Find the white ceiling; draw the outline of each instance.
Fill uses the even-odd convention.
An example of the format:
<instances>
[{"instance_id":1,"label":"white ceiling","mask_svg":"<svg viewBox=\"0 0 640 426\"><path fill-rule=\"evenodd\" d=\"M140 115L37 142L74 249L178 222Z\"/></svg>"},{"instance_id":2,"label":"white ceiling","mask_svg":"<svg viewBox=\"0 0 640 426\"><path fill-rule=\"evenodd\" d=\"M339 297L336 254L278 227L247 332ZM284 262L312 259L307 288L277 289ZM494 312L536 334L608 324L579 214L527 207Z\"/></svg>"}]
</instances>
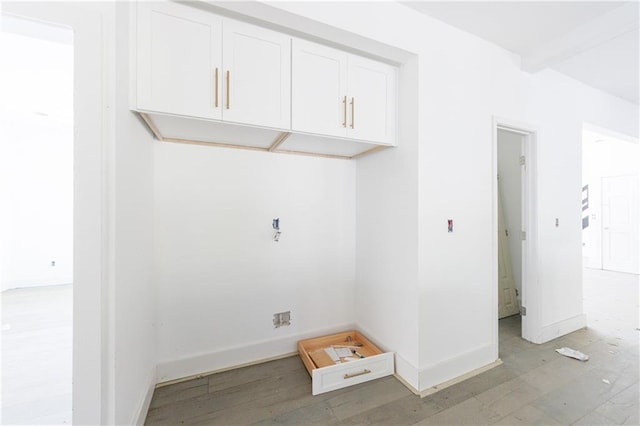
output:
<instances>
[{"instance_id":1,"label":"white ceiling","mask_svg":"<svg viewBox=\"0 0 640 426\"><path fill-rule=\"evenodd\" d=\"M521 56L523 70L533 73L548 67L587 84L637 104L639 100L639 42L640 32L639 1L630 1L401 1L404 5L492 42Z\"/></svg>"}]
</instances>

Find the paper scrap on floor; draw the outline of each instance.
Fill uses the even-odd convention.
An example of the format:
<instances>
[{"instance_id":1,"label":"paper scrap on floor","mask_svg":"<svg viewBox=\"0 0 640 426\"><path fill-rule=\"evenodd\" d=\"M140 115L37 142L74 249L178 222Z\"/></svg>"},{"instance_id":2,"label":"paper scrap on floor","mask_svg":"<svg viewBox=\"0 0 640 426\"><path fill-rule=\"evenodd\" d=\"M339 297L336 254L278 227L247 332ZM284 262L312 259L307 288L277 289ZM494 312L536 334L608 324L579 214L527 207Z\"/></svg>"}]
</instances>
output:
<instances>
[{"instance_id":1,"label":"paper scrap on floor","mask_svg":"<svg viewBox=\"0 0 640 426\"><path fill-rule=\"evenodd\" d=\"M564 347L563 348L557 349L555 351L564 356L576 359L582 361L587 361L589 360L589 356L579 351L570 348Z\"/></svg>"}]
</instances>

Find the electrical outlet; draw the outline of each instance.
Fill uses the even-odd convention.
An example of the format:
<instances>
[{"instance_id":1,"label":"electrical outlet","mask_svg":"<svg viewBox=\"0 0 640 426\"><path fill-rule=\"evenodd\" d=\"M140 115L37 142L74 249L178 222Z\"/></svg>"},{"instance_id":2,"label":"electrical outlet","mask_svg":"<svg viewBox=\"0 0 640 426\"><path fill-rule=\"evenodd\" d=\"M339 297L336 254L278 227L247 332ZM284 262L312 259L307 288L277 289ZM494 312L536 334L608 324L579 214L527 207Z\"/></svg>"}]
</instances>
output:
<instances>
[{"instance_id":1,"label":"electrical outlet","mask_svg":"<svg viewBox=\"0 0 640 426\"><path fill-rule=\"evenodd\" d=\"M275 328L278 328L284 326L289 326L291 322L291 318L290 311L285 311L287 312L275 313L273 316L273 324Z\"/></svg>"}]
</instances>

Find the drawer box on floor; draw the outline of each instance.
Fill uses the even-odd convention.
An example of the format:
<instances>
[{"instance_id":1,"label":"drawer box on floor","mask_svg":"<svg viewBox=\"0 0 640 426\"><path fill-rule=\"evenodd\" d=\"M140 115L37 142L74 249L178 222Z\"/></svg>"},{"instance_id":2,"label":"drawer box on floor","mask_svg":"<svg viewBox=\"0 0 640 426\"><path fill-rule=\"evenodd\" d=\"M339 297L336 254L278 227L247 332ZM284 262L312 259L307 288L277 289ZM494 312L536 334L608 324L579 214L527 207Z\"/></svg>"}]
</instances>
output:
<instances>
[{"instance_id":1,"label":"drawer box on floor","mask_svg":"<svg viewBox=\"0 0 640 426\"><path fill-rule=\"evenodd\" d=\"M316 395L394 374L394 357L392 352L384 353L359 332L355 331L347 331L341 333L298 341L299 354L312 379L312 394ZM349 356L338 356L352 354ZM356 354L351 352L355 350Z\"/></svg>"}]
</instances>

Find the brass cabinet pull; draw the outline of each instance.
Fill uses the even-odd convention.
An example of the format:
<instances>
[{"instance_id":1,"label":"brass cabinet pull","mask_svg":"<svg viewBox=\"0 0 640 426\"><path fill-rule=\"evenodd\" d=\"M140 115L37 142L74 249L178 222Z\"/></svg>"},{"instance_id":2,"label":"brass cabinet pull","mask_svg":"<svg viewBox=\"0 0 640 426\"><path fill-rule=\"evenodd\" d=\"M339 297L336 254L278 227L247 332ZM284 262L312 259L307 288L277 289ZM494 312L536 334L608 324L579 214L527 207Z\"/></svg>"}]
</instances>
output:
<instances>
[{"instance_id":1,"label":"brass cabinet pull","mask_svg":"<svg viewBox=\"0 0 640 426\"><path fill-rule=\"evenodd\" d=\"M349 374L344 374L344 379L348 379L359 376L371 373L371 370L365 369L363 371L355 373Z\"/></svg>"},{"instance_id":2,"label":"brass cabinet pull","mask_svg":"<svg viewBox=\"0 0 640 426\"><path fill-rule=\"evenodd\" d=\"M347 96L344 96L343 99L343 115L344 119L342 125L345 129L347 126Z\"/></svg>"},{"instance_id":3,"label":"brass cabinet pull","mask_svg":"<svg viewBox=\"0 0 640 426\"><path fill-rule=\"evenodd\" d=\"M229 109L230 107L230 72L228 69L226 72L226 84L227 88L226 93L226 109Z\"/></svg>"},{"instance_id":4,"label":"brass cabinet pull","mask_svg":"<svg viewBox=\"0 0 640 426\"><path fill-rule=\"evenodd\" d=\"M353 130L355 127L355 98L353 97L352 96L350 104L351 106L351 124L350 126Z\"/></svg>"},{"instance_id":5,"label":"brass cabinet pull","mask_svg":"<svg viewBox=\"0 0 640 426\"><path fill-rule=\"evenodd\" d=\"M215 71L214 78L215 96L214 95L215 103L215 108L218 108L219 104L218 99L219 85L218 80L218 69L216 66Z\"/></svg>"}]
</instances>

